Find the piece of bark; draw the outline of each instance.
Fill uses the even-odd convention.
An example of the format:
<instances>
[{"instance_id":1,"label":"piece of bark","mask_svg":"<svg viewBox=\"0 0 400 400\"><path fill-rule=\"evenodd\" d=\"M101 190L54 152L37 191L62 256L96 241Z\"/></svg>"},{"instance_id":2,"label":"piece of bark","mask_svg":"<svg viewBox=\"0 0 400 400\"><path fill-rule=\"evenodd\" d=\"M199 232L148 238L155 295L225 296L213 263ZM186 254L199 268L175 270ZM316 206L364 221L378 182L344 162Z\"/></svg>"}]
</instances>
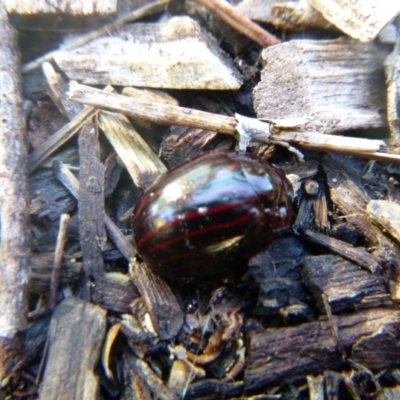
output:
<instances>
[{"instance_id":1,"label":"piece of bark","mask_svg":"<svg viewBox=\"0 0 400 400\"><path fill-rule=\"evenodd\" d=\"M154 182L158 176L167 171L167 169L160 159L134 128L126 117L120 114L113 113L101 112L99 115L99 125L105 135L124 164L132 178L136 186L145 189Z\"/></svg>"},{"instance_id":2,"label":"piece of bark","mask_svg":"<svg viewBox=\"0 0 400 400\"><path fill-rule=\"evenodd\" d=\"M20 356L15 351L19 345L17 333L26 329L28 305L27 292L27 276L30 251L29 206L29 200L27 178L27 144L26 129L22 103L22 93L19 57L17 50L17 42L16 33L9 23L7 14L4 7L0 7L0 84L2 95L0 113L0 260L0 382L4 379L14 364L18 363Z\"/></svg>"},{"instance_id":3,"label":"piece of bark","mask_svg":"<svg viewBox=\"0 0 400 400\"><path fill-rule=\"evenodd\" d=\"M326 311L320 295L324 294L332 312L335 313L358 310L368 307L380 307L393 305L391 301L390 296L385 287L385 283L383 279L360 269L355 265L335 255L325 255L321 256L309 256L304 258L302 275L303 280L310 289L316 300L321 312Z\"/></svg>"},{"instance_id":4,"label":"piece of bark","mask_svg":"<svg viewBox=\"0 0 400 400\"><path fill-rule=\"evenodd\" d=\"M375 0L307 0L309 4L321 12L326 19L350 36L361 41L366 42L372 41L386 25L400 13L400 3L389 0L383 0L377 3Z\"/></svg>"},{"instance_id":5,"label":"piece of bark","mask_svg":"<svg viewBox=\"0 0 400 400\"><path fill-rule=\"evenodd\" d=\"M307 129L327 133L339 133L348 130L374 128L386 126L385 112L381 105L385 103L385 96L382 90L384 79L382 64L387 54L386 49L373 43L365 44L349 39L319 41L299 40L283 43L264 50L262 56L266 65L261 74L261 81L254 90L254 105L258 119L267 119L302 118L309 121L306 125Z\"/></svg>"},{"instance_id":6,"label":"piece of bark","mask_svg":"<svg viewBox=\"0 0 400 400\"><path fill-rule=\"evenodd\" d=\"M112 14L116 12L117 8L117 1L115 0L88 1L76 0L21 0L17 2L10 0L4 0L4 5L8 13L25 14L31 15L36 14L63 14L80 15L103 14Z\"/></svg>"},{"instance_id":7,"label":"piece of bark","mask_svg":"<svg viewBox=\"0 0 400 400\"><path fill-rule=\"evenodd\" d=\"M54 253L46 253L44 254L33 254L30 260L28 280L28 288L29 292L40 294L48 294L50 289L50 283L54 258ZM64 259L61 264L60 279L61 288L76 283L81 277L83 269L82 267L82 263L69 261L68 259Z\"/></svg>"},{"instance_id":8,"label":"piece of bark","mask_svg":"<svg viewBox=\"0 0 400 400\"><path fill-rule=\"evenodd\" d=\"M44 377L40 389L40 398L44 400L55 399L59 400L76 399L96 399L99 394L99 383L94 370L100 355L100 350L106 331L106 311L99 307L76 298L70 298L65 300L55 308L50 325L48 337L48 343L49 347Z\"/></svg>"},{"instance_id":9,"label":"piece of bark","mask_svg":"<svg viewBox=\"0 0 400 400\"><path fill-rule=\"evenodd\" d=\"M131 313L131 305L134 300L140 296L139 292L129 277L129 276L119 273L108 273L101 277L97 278L94 286L91 291L91 301L94 303L99 305L103 308L119 313Z\"/></svg>"},{"instance_id":10,"label":"piece of bark","mask_svg":"<svg viewBox=\"0 0 400 400\"><path fill-rule=\"evenodd\" d=\"M187 89L206 89L223 90L238 89L242 83L242 78L226 54L219 47L214 38L202 30L197 22L187 17L173 17L167 23L149 24L134 24L126 25L111 36L108 34L85 45L75 50L69 51L62 50L56 53L55 60L59 67L71 79L76 79L88 84L104 84L160 88Z\"/></svg>"},{"instance_id":11,"label":"piece of bark","mask_svg":"<svg viewBox=\"0 0 400 400\"><path fill-rule=\"evenodd\" d=\"M89 123L82 128L79 138L80 172L79 177L80 181L78 199L80 241L84 268L88 276L95 280L99 276L105 275L105 268L101 252L105 244L106 240L106 232L104 224L105 215L104 206L104 168L99 158L100 152L97 135L92 124Z\"/></svg>"},{"instance_id":12,"label":"piece of bark","mask_svg":"<svg viewBox=\"0 0 400 400\"><path fill-rule=\"evenodd\" d=\"M250 19L245 16L224 0L197 0L197 2L205 6L217 15L230 26L239 32L243 34L263 47L271 46L281 42L279 39L251 21Z\"/></svg>"},{"instance_id":13,"label":"piece of bark","mask_svg":"<svg viewBox=\"0 0 400 400\"><path fill-rule=\"evenodd\" d=\"M176 298L170 288L162 278L156 274L143 263L133 260L130 265L131 276L133 281L138 288L144 300L152 322L161 340L167 340L176 336L182 326L184 319L184 314Z\"/></svg>"},{"instance_id":14,"label":"piece of bark","mask_svg":"<svg viewBox=\"0 0 400 400\"><path fill-rule=\"evenodd\" d=\"M378 273L381 269L380 263L381 261L378 257L371 254L363 247L354 247L348 243L310 230L301 230L301 236L315 243L322 245L337 254L361 266L374 274Z\"/></svg>"},{"instance_id":15,"label":"piece of bark","mask_svg":"<svg viewBox=\"0 0 400 400\"><path fill-rule=\"evenodd\" d=\"M118 184L121 174L122 170L122 166L119 164L116 153L111 153L107 158L104 164L104 194L105 198L110 197L114 192Z\"/></svg>"},{"instance_id":16,"label":"piece of bark","mask_svg":"<svg viewBox=\"0 0 400 400\"><path fill-rule=\"evenodd\" d=\"M245 373L245 382L246 390L250 393L258 392L268 385L274 385L295 380L310 374L318 374L325 370L327 365L331 368L339 368L344 367L346 363L342 358L338 349L338 345L332 333L332 326L328 320L321 318L321 320L292 327L267 329L264 333L250 334L250 345L248 349L247 367ZM383 328L391 332L398 342L400 334L399 312L395 310L378 308L359 312L351 315L337 317L333 316L333 322L337 326L340 338L346 350L351 351L353 346L357 344L359 340L370 335ZM382 353L380 349L371 349L370 357L374 357ZM393 367L397 361L387 354L388 364Z\"/></svg>"},{"instance_id":17,"label":"piece of bark","mask_svg":"<svg viewBox=\"0 0 400 400\"><path fill-rule=\"evenodd\" d=\"M400 243L400 205L394 202L386 200L371 200L368 204L366 210L370 219L377 225L381 227L385 232L394 238Z\"/></svg>"}]
</instances>

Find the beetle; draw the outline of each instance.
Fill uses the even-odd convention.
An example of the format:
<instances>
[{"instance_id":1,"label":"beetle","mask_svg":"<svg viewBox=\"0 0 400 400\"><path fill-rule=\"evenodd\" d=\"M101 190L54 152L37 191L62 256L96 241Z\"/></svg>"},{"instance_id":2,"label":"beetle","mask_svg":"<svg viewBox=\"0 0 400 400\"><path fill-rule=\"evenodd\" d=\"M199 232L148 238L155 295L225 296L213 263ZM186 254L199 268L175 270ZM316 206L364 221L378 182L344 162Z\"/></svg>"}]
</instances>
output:
<instances>
[{"instance_id":1,"label":"beetle","mask_svg":"<svg viewBox=\"0 0 400 400\"><path fill-rule=\"evenodd\" d=\"M157 179L142 195L135 206L132 221L134 244L140 256L150 268L161 275L169 277L205 277L222 274L226 271L242 266L253 256L265 248L273 239L276 233L290 226L292 218L292 204L293 190L283 171L249 153L221 152L212 152L200 156L182 165L171 170Z\"/></svg>"}]
</instances>

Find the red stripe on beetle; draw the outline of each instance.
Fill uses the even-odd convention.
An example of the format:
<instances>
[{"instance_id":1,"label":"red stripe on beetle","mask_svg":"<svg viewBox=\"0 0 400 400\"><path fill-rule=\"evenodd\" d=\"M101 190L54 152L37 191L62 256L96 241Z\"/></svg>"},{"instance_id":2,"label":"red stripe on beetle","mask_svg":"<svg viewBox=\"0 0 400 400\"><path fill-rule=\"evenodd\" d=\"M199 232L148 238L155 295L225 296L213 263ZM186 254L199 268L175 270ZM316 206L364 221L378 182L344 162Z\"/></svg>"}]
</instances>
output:
<instances>
[{"instance_id":1,"label":"red stripe on beetle","mask_svg":"<svg viewBox=\"0 0 400 400\"><path fill-rule=\"evenodd\" d=\"M204 234L223 229L228 229L246 223L251 217L250 213L247 214L239 218L235 221L226 223L218 224L208 227L197 230L180 236L164 242L154 246L149 249L150 252L155 252L173 244L178 242L182 242L184 240L192 238L201 234Z\"/></svg>"}]
</instances>

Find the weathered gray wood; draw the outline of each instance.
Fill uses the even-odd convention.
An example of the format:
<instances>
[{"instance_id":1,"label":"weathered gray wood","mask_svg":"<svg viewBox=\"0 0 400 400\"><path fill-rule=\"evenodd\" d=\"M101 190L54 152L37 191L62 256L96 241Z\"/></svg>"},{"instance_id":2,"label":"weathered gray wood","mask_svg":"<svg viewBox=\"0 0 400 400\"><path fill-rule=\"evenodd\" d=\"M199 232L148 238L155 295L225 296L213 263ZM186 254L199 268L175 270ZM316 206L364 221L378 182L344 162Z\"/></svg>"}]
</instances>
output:
<instances>
[{"instance_id":1,"label":"weathered gray wood","mask_svg":"<svg viewBox=\"0 0 400 400\"><path fill-rule=\"evenodd\" d=\"M22 103L22 94L19 56L17 50L17 42L16 33L9 23L5 9L1 5L0 10L0 83L1 91L0 126L0 275L0 381L4 380L12 365L18 362L19 358L13 351L18 347L17 333L24 330L27 326L27 271L30 251L29 242L30 238L29 219L27 173L27 142L25 120Z\"/></svg>"},{"instance_id":2,"label":"weathered gray wood","mask_svg":"<svg viewBox=\"0 0 400 400\"><path fill-rule=\"evenodd\" d=\"M40 398L44 400L97 399L99 394L99 385L94 370L100 355L100 351L106 330L106 311L97 306L75 298L70 298L65 300L55 308L50 325L48 336L48 353L45 372L40 389Z\"/></svg>"},{"instance_id":3,"label":"weathered gray wood","mask_svg":"<svg viewBox=\"0 0 400 400\"><path fill-rule=\"evenodd\" d=\"M176 17L163 24L133 24L127 25L111 35L106 35L72 51L61 50L55 54L55 61L70 79L76 79L88 84L104 84L160 88L191 89L212 89L219 90L238 89L242 83L242 78L228 57L218 46L215 39L201 29L197 22L187 17Z\"/></svg>"},{"instance_id":4,"label":"weathered gray wood","mask_svg":"<svg viewBox=\"0 0 400 400\"><path fill-rule=\"evenodd\" d=\"M307 130L314 130L326 133L340 133L347 130L365 128L373 128L386 126L386 119L384 114L385 94L382 90L384 79L382 63L388 52L381 46L374 44L365 44L349 39L321 41L300 40L283 43L264 50L262 56L266 63L261 75L261 81L254 90L254 105L258 118L270 119L297 118L304 118L310 121L306 124Z\"/></svg>"},{"instance_id":5,"label":"weathered gray wood","mask_svg":"<svg viewBox=\"0 0 400 400\"><path fill-rule=\"evenodd\" d=\"M184 319L184 314L175 296L172 292L170 288L162 278L156 274L143 263L133 260L130 265L131 276L133 281L138 288L142 296L148 312L155 329L159 336L163 340L167 340L176 336L182 326Z\"/></svg>"},{"instance_id":6,"label":"weathered gray wood","mask_svg":"<svg viewBox=\"0 0 400 400\"><path fill-rule=\"evenodd\" d=\"M97 278L94 286L91 291L91 301L96 304L100 305L101 307L115 312L124 313L131 313L131 305L134 300L140 296L140 294L128 275L124 275L120 273L109 273Z\"/></svg>"},{"instance_id":7,"label":"weathered gray wood","mask_svg":"<svg viewBox=\"0 0 400 400\"><path fill-rule=\"evenodd\" d=\"M99 158L100 152L97 135L92 124L90 122L82 128L79 138L79 147L80 165L78 202L79 220L80 241L84 266L87 275L93 279L106 273L101 251L106 242L106 232L104 222L105 217L104 202L104 168Z\"/></svg>"},{"instance_id":8,"label":"weathered gray wood","mask_svg":"<svg viewBox=\"0 0 400 400\"><path fill-rule=\"evenodd\" d=\"M386 289L384 279L360 269L354 264L338 256L332 255L323 255L321 256L309 256L304 258L302 275L304 281L311 291L321 312L325 313L325 307L322 300L321 295L325 295L332 312L335 313L358 310L365 308L380 307L393 305L391 301L390 296Z\"/></svg>"},{"instance_id":9,"label":"weathered gray wood","mask_svg":"<svg viewBox=\"0 0 400 400\"><path fill-rule=\"evenodd\" d=\"M342 368L345 364L338 349L338 345L332 333L332 326L325 318L320 321L302 324L296 327L291 327L268 329L263 333L251 334L245 376L245 385L248 392L257 392L268 385L292 381L310 374L318 374L325 370L327 365L331 368ZM389 330L398 342L400 335L399 311L387 309L371 309L347 316L333 317L333 321L337 326L340 338L346 350L351 351L352 347L361 339L369 336L383 328ZM398 362L389 355L391 347L389 342L386 355L389 364L393 366ZM371 349L370 358L382 353L382 349ZM386 346L385 342L382 346Z\"/></svg>"},{"instance_id":10,"label":"weathered gray wood","mask_svg":"<svg viewBox=\"0 0 400 400\"><path fill-rule=\"evenodd\" d=\"M9 0L4 0L4 6L9 13L26 14L32 15L35 14L47 14L45 13L58 14L86 15L97 14L111 14L116 12L117 8L117 0L34 0L21 0L17 1Z\"/></svg>"},{"instance_id":11,"label":"weathered gray wood","mask_svg":"<svg viewBox=\"0 0 400 400\"><path fill-rule=\"evenodd\" d=\"M356 39L366 42L374 39L385 25L386 25L400 13L400 3L389 0L384 0L377 2L374 0L307 0L309 4L315 8L323 14L325 18L344 32Z\"/></svg>"}]
</instances>

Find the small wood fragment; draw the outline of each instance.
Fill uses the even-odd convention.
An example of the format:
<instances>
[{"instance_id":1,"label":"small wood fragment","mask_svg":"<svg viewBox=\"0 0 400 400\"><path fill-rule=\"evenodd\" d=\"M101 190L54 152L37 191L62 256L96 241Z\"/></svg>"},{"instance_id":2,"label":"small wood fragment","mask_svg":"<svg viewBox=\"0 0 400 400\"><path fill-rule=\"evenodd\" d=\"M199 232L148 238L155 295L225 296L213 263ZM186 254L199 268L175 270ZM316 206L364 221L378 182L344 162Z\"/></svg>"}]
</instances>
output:
<instances>
[{"instance_id":1,"label":"small wood fragment","mask_svg":"<svg viewBox=\"0 0 400 400\"><path fill-rule=\"evenodd\" d=\"M307 239L324 246L333 252L361 266L374 274L380 271L380 259L377 257L371 254L363 247L355 247L343 241L309 230L302 230L301 235Z\"/></svg>"},{"instance_id":2,"label":"small wood fragment","mask_svg":"<svg viewBox=\"0 0 400 400\"><path fill-rule=\"evenodd\" d=\"M53 67L50 63L47 62L42 64L42 69L45 79L46 77L47 90L50 96L61 112L71 120L80 112L81 112L84 107L81 105L71 101L67 98L66 94L68 90L68 85L61 75L55 71Z\"/></svg>"},{"instance_id":3,"label":"small wood fragment","mask_svg":"<svg viewBox=\"0 0 400 400\"><path fill-rule=\"evenodd\" d=\"M99 115L99 125L121 159L132 178L136 186L145 189L161 174L167 171L167 169L160 159L134 128L126 117L120 114L113 113L101 112Z\"/></svg>"},{"instance_id":4,"label":"small wood fragment","mask_svg":"<svg viewBox=\"0 0 400 400\"><path fill-rule=\"evenodd\" d=\"M326 19L350 36L361 41L366 42L372 41L386 25L400 13L400 3L389 0L383 0L377 3L375 0L307 0L309 4L321 12Z\"/></svg>"},{"instance_id":5,"label":"small wood fragment","mask_svg":"<svg viewBox=\"0 0 400 400\"><path fill-rule=\"evenodd\" d=\"M368 298L375 298L375 307L380 307L391 305L390 295L387 293L384 280L367 272L360 269L355 265L335 255L324 255L322 256L311 256L305 257L303 263L304 267L302 272L304 281L312 292L322 312L325 308L321 299L321 295L325 295L332 313L359 310L367 305L372 308L372 305Z\"/></svg>"},{"instance_id":6,"label":"small wood fragment","mask_svg":"<svg viewBox=\"0 0 400 400\"><path fill-rule=\"evenodd\" d=\"M339 368L345 365L338 350L337 343L333 336L330 322L322 318L318 322L305 323L295 327L274 328L268 329L263 333L250 335L250 345L248 349L247 367L245 373L245 383L248 393L258 392L268 385L292 381L310 374L318 374L325 370L327 365L331 368ZM351 351L352 347L362 338L372 334L381 328L385 328L398 337L400 333L399 311L379 308L359 312L355 314L344 316L334 316L333 318L346 351ZM380 349L375 349L375 353L371 357L381 353ZM394 364L395 359L388 357Z\"/></svg>"},{"instance_id":7,"label":"small wood fragment","mask_svg":"<svg viewBox=\"0 0 400 400\"><path fill-rule=\"evenodd\" d=\"M217 15L233 28L251 39L263 47L271 46L280 43L279 39L262 28L243 15L227 2L223 0L196 0L201 4L205 6Z\"/></svg>"},{"instance_id":8,"label":"small wood fragment","mask_svg":"<svg viewBox=\"0 0 400 400\"><path fill-rule=\"evenodd\" d=\"M400 243L400 205L394 202L386 200L371 200L368 204L366 210L370 219L377 225L381 227L385 232L394 238Z\"/></svg>"},{"instance_id":9,"label":"small wood fragment","mask_svg":"<svg viewBox=\"0 0 400 400\"><path fill-rule=\"evenodd\" d=\"M106 233L104 223L105 218L104 203L104 168L99 158L100 152L97 135L92 124L88 123L82 129L80 133L79 140L80 170L79 179L80 179L78 201L80 241L84 266L85 271L89 279L96 280L97 276L102 276L105 272L105 268L101 252L106 242Z\"/></svg>"},{"instance_id":10,"label":"small wood fragment","mask_svg":"<svg viewBox=\"0 0 400 400\"><path fill-rule=\"evenodd\" d=\"M321 13L307 3L309 2L302 0L304 1L290 1L273 4L271 7L271 11L273 18L272 24L281 29L294 31L303 30L310 28L330 29L334 29L334 25L325 19Z\"/></svg>"},{"instance_id":11,"label":"small wood fragment","mask_svg":"<svg viewBox=\"0 0 400 400\"><path fill-rule=\"evenodd\" d=\"M1 50L0 65L0 85L2 94L0 112L0 285L0 383L10 372L10 368L21 358L15 351L20 344L16 333L26 330L27 325L28 300L27 295L27 275L30 250L29 201L27 174L27 157L28 151L25 118L22 105L22 90L16 32L9 22L5 8L0 5L0 46Z\"/></svg>"},{"instance_id":12,"label":"small wood fragment","mask_svg":"<svg viewBox=\"0 0 400 400\"><path fill-rule=\"evenodd\" d=\"M142 18L146 16L160 11L170 0L155 0L155 2L147 3L143 6L136 8L120 18L96 31L91 32L74 40L69 41L66 45L61 48L63 50L71 50L83 45L105 34L109 34L116 29L126 23ZM29 72L41 66L42 63L52 61L59 50L55 50L48 53L22 66L21 71L23 73Z\"/></svg>"},{"instance_id":13,"label":"small wood fragment","mask_svg":"<svg viewBox=\"0 0 400 400\"><path fill-rule=\"evenodd\" d=\"M242 78L228 57L219 47L214 39L201 29L198 23L188 17L173 17L167 23L149 24L132 24L126 25L111 36L108 34L72 51L60 50L55 56L55 61L70 79L77 79L87 84L94 84L183 89L204 89L223 90L238 89L242 83Z\"/></svg>"},{"instance_id":14,"label":"small wood fragment","mask_svg":"<svg viewBox=\"0 0 400 400\"><path fill-rule=\"evenodd\" d=\"M349 39L315 41L299 40L284 43L264 50L262 56L266 63L261 75L261 81L254 90L254 106L258 118L271 120L289 118L303 118L309 121L306 125L307 129L327 133L339 133L348 130L374 128L387 126L382 104L385 104L385 95L382 89L384 82L382 63L388 53L384 48L373 43L365 44Z\"/></svg>"},{"instance_id":15,"label":"small wood fragment","mask_svg":"<svg viewBox=\"0 0 400 400\"><path fill-rule=\"evenodd\" d=\"M130 264L130 270L132 279L142 295L153 324L158 334L162 340L167 340L175 337L181 328L184 320L184 315L176 298L170 288L162 278L156 274L143 263L133 260Z\"/></svg>"},{"instance_id":16,"label":"small wood fragment","mask_svg":"<svg viewBox=\"0 0 400 400\"><path fill-rule=\"evenodd\" d=\"M106 311L97 306L75 298L70 298L65 300L55 308L50 325L48 337L49 349L43 382L40 388L40 398L44 400L94 399L99 395L99 382L94 370L100 355L100 351L106 331Z\"/></svg>"},{"instance_id":17,"label":"small wood fragment","mask_svg":"<svg viewBox=\"0 0 400 400\"><path fill-rule=\"evenodd\" d=\"M111 273L107 273L102 277L97 278L94 286L91 290L91 301L105 309L119 313L131 313L131 306L134 300L140 296L138 290L128 275L126 275L119 273L113 272Z\"/></svg>"},{"instance_id":18,"label":"small wood fragment","mask_svg":"<svg viewBox=\"0 0 400 400\"><path fill-rule=\"evenodd\" d=\"M114 14L117 10L117 0L86 1L78 0L69 0L65 1L59 0L21 0L17 2L10 0L4 0L4 5L8 13L25 14L31 15L52 14L89 15L96 14Z\"/></svg>"}]
</instances>

